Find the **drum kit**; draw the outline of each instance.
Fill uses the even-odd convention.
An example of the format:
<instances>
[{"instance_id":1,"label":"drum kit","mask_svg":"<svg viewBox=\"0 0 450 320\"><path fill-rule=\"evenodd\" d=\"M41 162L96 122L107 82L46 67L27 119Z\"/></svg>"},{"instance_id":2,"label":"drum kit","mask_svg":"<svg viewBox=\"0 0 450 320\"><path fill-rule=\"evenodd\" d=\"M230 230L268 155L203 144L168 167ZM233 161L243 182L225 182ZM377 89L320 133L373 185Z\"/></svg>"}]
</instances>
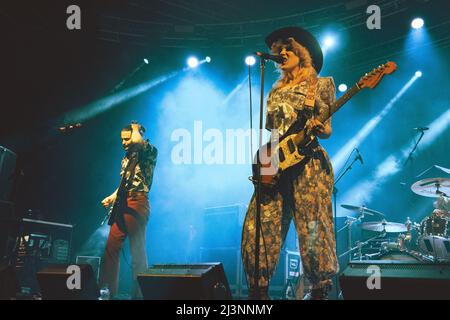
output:
<instances>
[{"instance_id":1,"label":"drum kit","mask_svg":"<svg viewBox=\"0 0 450 320\"><path fill-rule=\"evenodd\" d=\"M409 254L422 261L437 262L450 262L450 197L450 178L432 178L417 181L411 187L412 191L420 196L439 198L435 203L436 209L419 223L413 222L408 217L405 223L390 222L385 219L385 215L378 211L370 209L364 206L357 206L345 204L341 205L343 208L357 213L356 217L347 217L346 223L338 232L348 229L349 247L347 251L341 254L340 258L349 254L352 260L371 260L393 252L403 252ZM354 246L351 239L352 231L352 225L359 221L359 226L362 230L374 232L375 236L365 241L357 241ZM376 221L362 222L367 214L377 219Z\"/></svg>"}]
</instances>

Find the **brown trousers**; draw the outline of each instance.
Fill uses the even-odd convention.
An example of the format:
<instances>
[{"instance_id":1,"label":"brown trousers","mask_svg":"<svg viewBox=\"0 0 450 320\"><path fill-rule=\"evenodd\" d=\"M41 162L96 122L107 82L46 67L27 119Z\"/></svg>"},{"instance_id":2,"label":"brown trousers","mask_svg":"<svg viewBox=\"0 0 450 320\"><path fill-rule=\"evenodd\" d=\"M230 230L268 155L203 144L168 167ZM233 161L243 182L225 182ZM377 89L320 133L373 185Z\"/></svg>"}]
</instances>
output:
<instances>
[{"instance_id":1,"label":"brown trousers","mask_svg":"<svg viewBox=\"0 0 450 320\"><path fill-rule=\"evenodd\" d=\"M146 226L150 212L150 207L146 193L127 197L127 208L123 215L123 219L120 219L111 226L105 250L101 279L100 281L101 287L108 286L112 296L117 295L120 263L120 253L127 235L129 237L132 260L133 284L133 297L140 296L140 291L136 280L138 273L145 272L147 268L146 241Z\"/></svg>"}]
</instances>

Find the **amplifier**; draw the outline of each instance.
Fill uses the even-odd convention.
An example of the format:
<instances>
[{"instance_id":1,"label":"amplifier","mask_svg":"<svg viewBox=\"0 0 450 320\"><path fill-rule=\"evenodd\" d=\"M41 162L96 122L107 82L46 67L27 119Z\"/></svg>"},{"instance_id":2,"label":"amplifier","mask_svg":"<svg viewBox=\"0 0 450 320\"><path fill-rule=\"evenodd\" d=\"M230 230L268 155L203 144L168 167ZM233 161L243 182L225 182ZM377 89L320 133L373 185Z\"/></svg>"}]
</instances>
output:
<instances>
[{"instance_id":1,"label":"amplifier","mask_svg":"<svg viewBox=\"0 0 450 320\"><path fill-rule=\"evenodd\" d=\"M226 206L205 208L203 218L202 242L201 247L206 248L240 247L242 228L245 212L245 206L237 204L238 205L232 205Z\"/></svg>"},{"instance_id":2,"label":"amplifier","mask_svg":"<svg viewBox=\"0 0 450 320\"><path fill-rule=\"evenodd\" d=\"M19 238L15 261L15 265L21 293L28 295L38 293L39 291L37 280L35 274L51 264L57 264L68 263L70 259L72 232L72 225L48 221L27 218L23 218L20 225Z\"/></svg>"},{"instance_id":3,"label":"amplifier","mask_svg":"<svg viewBox=\"0 0 450 320\"><path fill-rule=\"evenodd\" d=\"M49 221L39 220L35 219L23 218L22 220L23 224L21 232L21 237L26 237L32 234L40 234L49 238L49 254L48 258L50 263L68 263L70 259L70 255L72 235L72 230L73 226L69 224L66 224Z\"/></svg>"}]
</instances>

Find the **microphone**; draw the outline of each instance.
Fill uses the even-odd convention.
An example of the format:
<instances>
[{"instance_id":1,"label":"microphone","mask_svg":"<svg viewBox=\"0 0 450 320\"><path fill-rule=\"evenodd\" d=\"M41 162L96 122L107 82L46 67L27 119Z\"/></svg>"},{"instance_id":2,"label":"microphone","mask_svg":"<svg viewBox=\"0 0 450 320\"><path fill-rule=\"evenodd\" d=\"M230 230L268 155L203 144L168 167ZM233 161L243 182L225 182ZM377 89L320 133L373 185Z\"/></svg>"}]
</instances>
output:
<instances>
[{"instance_id":1,"label":"microphone","mask_svg":"<svg viewBox=\"0 0 450 320\"><path fill-rule=\"evenodd\" d=\"M82 127L82 124L80 123L75 123L77 124L73 124L60 127L58 129L61 133L65 133L74 129L77 129Z\"/></svg>"},{"instance_id":2,"label":"microphone","mask_svg":"<svg viewBox=\"0 0 450 320\"><path fill-rule=\"evenodd\" d=\"M282 64L285 60L282 56L278 55L273 55L266 53L259 52L255 52L256 55L262 58L267 60L271 60L279 64Z\"/></svg>"},{"instance_id":3,"label":"microphone","mask_svg":"<svg viewBox=\"0 0 450 320\"><path fill-rule=\"evenodd\" d=\"M355 148L355 150L357 153L356 160L359 160L363 166L364 163L363 160L358 148Z\"/></svg>"},{"instance_id":4,"label":"microphone","mask_svg":"<svg viewBox=\"0 0 450 320\"><path fill-rule=\"evenodd\" d=\"M414 128L412 129L414 130L421 131L425 131L430 129L427 127L416 127Z\"/></svg>"}]
</instances>

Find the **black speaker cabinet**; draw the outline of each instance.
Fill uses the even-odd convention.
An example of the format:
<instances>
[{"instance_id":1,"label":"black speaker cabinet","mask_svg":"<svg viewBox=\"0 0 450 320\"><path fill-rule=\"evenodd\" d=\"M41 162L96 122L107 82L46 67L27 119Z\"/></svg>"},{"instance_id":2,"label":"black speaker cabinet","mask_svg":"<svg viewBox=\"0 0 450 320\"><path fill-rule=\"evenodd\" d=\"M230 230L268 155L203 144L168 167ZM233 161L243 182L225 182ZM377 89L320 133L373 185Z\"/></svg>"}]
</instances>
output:
<instances>
[{"instance_id":1,"label":"black speaker cabinet","mask_svg":"<svg viewBox=\"0 0 450 320\"><path fill-rule=\"evenodd\" d=\"M200 248L201 263L207 263L211 261L221 261L231 292L232 296L236 296L239 294L240 286L239 277L240 271L242 267L242 262L241 258L240 247L233 247L229 248Z\"/></svg>"},{"instance_id":2,"label":"black speaker cabinet","mask_svg":"<svg viewBox=\"0 0 450 320\"><path fill-rule=\"evenodd\" d=\"M223 267L221 263L202 263L204 264L182 265L171 264L159 265L154 265L149 268L145 274L138 274L138 280L143 296L145 300L230 300L232 297L227 279L225 275Z\"/></svg>"},{"instance_id":3,"label":"black speaker cabinet","mask_svg":"<svg viewBox=\"0 0 450 320\"><path fill-rule=\"evenodd\" d=\"M17 155L12 151L4 147L0 146L0 200L8 201L12 201L12 194L15 177L14 176L14 172L16 167L16 163Z\"/></svg>"},{"instance_id":4,"label":"black speaker cabinet","mask_svg":"<svg viewBox=\"0 0 450 320\"><path fill-rule=\"evenodd\" d=\"M11 300L15 298L19 288L15 272L14 267L4 263L0 265L0 300Z\"/></svg>"},{"instance_id":5,"label":"black speaker cabinet","mask_svg":"<svg viewBox=\"0 0 450 320\"><path fill-rule=\"evenodd\" d=\"M45 300L96 300L99 296L99 289L96 281L96 277L90 264L77 264L80 271L80 288L69 288L68 283L68 278L76 273L70 270L68 271L69 264L55 264L47 267L37 273L37 277L42 297Z\"/></svg>"},{"instance_id":6,"label":"black speaker cabinet","mask_svg":"<svg viewBox=\"0 0 450 320\"><path fill-rule=\"evenodd\" d=\"M373 260L369 261L351 262L344 271L339 278L342 292L344 300L369 300L373 299L388 300L394 299L399 300L427 299L440 300L445 300L450 299L450 263L431 263L404 261L382 260ZM374 279L378 276L378 280Z\"/></svg>"}]
</instances>

